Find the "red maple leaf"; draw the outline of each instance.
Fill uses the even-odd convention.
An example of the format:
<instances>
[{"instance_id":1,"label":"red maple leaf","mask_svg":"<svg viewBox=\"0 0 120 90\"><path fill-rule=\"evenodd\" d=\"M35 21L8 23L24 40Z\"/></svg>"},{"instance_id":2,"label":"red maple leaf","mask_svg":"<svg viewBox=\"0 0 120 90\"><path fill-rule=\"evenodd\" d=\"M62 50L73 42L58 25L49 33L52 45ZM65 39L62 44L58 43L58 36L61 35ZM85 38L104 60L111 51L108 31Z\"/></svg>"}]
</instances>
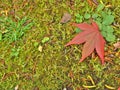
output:
<instances>
[{"instance_id":1,"label":"red maple leaf","mask_svg":"<svg viewBox=\"0 0 120 90\"><path fill-rule=\"evenodd\" d=\"M94 50L95 49L97 53L101 60L102 64L104 64L104 51L105 41L99 30L99 28L97 24L95 23L97 22L93 22L93 20L91 24L83 23L78 24L74 23L73 25L81 29L83 31L81 32L77 35L69 42L64 46L68 46L72 44L80 44L85 42L82 53L82 58L80 59L80 63L81 62L93 52Z\"/></svg>"},{"instance_id":2,"label":"red maple leaf","mask_svg":"<svg viewBox=\"0 0 120 90\"><path fill-rule=\"evenodd\" d=\"M120 90L120 87L117 89Z\"/></svg>"}]
</instances>

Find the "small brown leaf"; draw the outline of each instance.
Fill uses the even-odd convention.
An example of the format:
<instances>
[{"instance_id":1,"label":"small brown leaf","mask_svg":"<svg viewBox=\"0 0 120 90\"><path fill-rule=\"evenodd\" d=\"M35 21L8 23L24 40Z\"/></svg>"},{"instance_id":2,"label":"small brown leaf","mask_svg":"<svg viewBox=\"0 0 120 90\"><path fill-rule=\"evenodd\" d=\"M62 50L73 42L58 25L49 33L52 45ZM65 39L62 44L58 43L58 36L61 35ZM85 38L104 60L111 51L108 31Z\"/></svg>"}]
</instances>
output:
<instances>
[{"instance_id":1,"label":"small brown leaf","mask_svg":"<svg viewBox=\"0 0 120 90\"><path fill-rule=\"evenodd\" d=\"M69 13L64 13L64 14L60 22L61 23L67 23L69 20L70 22L71 16Z\"/></svg>"},{"instance_id":2,"label":"small brown leaf","mask_svg":"<svg viewBox=\"0 0 120 90\"><path fill-rule=\"evenodd\" d=\"M88 2L90 6L97 5L98 5L98 4L97 0L87 0L87 2Z\"/></svg>"},{"instance_id":3,"label":"small brown leaf","mask_svg":"<svg viewBox=\"0 0 120 90\"><path fill-rule=\"evenodd\" d=\"M120 48L120 42L118 42L112 45L116 48L114 49Z\"/></svg>"},{"instance_id":4,"label":"small brown leaf","mask_svg":"<svg viewBox=\"0 0 120 90\"><path fill-rule=\"evenodd\" d=\"M97 5L98 5L98 4L97 0L93 0L93 3Z\"/></svg>"},{"instance_id":5,"label":"small brown leaf","mask_svg":"<svg viewBox=\"0 0 120 90\"><path fill-rule=\"evenodd\" d=\"M71 70L68 75L70 78L73 78L74 76L73 72Z\"/></svg>"}]
</instances>

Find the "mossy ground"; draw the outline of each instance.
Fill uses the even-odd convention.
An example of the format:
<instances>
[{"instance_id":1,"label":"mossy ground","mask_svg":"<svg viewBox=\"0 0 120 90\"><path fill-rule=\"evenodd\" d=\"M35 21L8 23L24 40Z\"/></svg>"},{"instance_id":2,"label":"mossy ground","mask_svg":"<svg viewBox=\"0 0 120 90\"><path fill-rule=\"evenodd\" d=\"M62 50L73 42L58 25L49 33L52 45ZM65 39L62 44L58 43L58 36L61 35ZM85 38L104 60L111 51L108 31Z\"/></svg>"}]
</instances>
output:
<instances>
[{"instance_id":1,"label":"mossy ground","mask_svg":"<svg viewBox=\"0 0 120 90\"><path fill-rule=\"evenodd\" d=\"M110 90L110 88L105 86L107 85L116 88L113 90L117 90L120 85L120 50L114 51L113 43L107 43L105 54L106 61L105 65L101 65L99 58L96 55L94 59L90 57L81 63L78 63L81 56L82 45L74 45L70 47L64 47L64 45L74 37L75 33L74 28L70 24L71 22L75 22L75 14L81 12L85 13L86 9L91 10L92 7L86 1L82 0L81 1L77 0L64 0L0 0L0 12L4 11L8 11L6 15L5 12L0 14L0 16L12 17L13 15L17 16L21 18L26 16L30 18L34 23L34 25L31 30L27 31L24 36L20 40L10 44L8 41L1 41L0 44L0 90L13 90L17 85L19 90L61 90L66 87L72 88L75 90L78 86L80 90ZM115 34L119 39L120 29L120 5L119 0L103 0L106 5L108 4L113 6L113 12L115 12L115 22L118 23L118 27L115 28ZM65 24L60 24L61 17L65 12L69 12L72 16L72 20ZM17 49L19 48L18 52L18 56L11 56L12 49ZM41 41L44 37L49 37L50 39L49 41L43 44ZM92 86L92 82L88 76L91 76L96 86L92 88L88 86ZM43 48L42 53L37 49L40 44ZM15 9L15 13L13 14L9 13ZM33 45L37 42L39 45L37 46ZM85 85L86 87L88 89L85 89Z\"/></svg>"}]
</instances>

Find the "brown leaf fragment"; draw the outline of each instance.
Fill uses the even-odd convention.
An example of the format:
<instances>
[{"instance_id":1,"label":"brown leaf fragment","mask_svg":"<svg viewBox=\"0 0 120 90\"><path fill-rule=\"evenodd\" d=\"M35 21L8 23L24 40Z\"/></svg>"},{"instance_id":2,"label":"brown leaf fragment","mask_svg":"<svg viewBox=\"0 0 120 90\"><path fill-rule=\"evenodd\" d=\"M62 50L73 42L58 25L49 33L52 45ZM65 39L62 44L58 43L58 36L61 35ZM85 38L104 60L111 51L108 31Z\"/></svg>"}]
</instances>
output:
<instances>
[{"instance_id":1,"label":"brown leaf fragment","mask_svg":"<svg viewBox=\"0 0 120 90\"><path fill-rule=\"evenodd\" d=\"M60 22L61 23L66 23L71 20L71 15L68 13L64 13L64 14Z\"/></svg>"},{"instance_id":2,"label":"brown leaf fragment","mask_svg":"<svg viewBox=\"0 0 120 90\"><path fill-rule=\"evenodd\" d=\"M92 0L94 4L98 5L98 4L97 0Z\"/></svg>"},{"instance_id":3,"label":"brown leaf fragment","mask_svg":"<svg viewBox=\"0 0 120 90\"><path fill-rule=\"evenodd\" d=\"M120 90L120 87L117 89Z\"/></svg>"},{"instance_id":4,"label":"brown leaf fragment","mask_svg":"<svg viewBox=\"0 0 120 90\"><path fill-rule=\"evenodd\" d=\"M91 6L98 5L98 4L97 0L87 0L88 4Z\"/></svg>"},{"instance_id":5,"label":"brown leaf fragment","mask_svg":"<svg viewBox=\"0 0 120 90\"><path fill-rule=\"evenodd\" d=\"M91 7L92 5L92 1L91 0L87 0L88 3Z\"/></svg>"},{"instance_id":6,"label":"brown leaf fragment","mask_svg":"<svg viewBox=\"0 0 120 90\"><path fill-rule=\"evenodd\" d=\"M120 42L118 42L112 45L115 47L115 50L119 48L120 48Z\"/></svg>"}]
</instances>

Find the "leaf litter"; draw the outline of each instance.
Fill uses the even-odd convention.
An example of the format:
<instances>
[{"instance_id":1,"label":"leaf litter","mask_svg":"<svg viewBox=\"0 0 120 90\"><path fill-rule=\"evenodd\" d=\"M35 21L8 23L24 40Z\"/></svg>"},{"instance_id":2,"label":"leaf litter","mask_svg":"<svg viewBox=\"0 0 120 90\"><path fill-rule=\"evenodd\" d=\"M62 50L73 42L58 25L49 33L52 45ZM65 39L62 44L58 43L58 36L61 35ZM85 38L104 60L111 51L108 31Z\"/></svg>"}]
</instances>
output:
<instances>
[{"instance_id":1,"label":"leaf litter","mask_svg":"<svg viewBox=\"0 0 120 90\"><path fill-rule=\"evenodd\" d=\"M64 23L62 24L66 23L71 20L71 15L68 13L64 13L64 15L63 15L61 20L60 23Z\"/></svg>"},{"instance_id":2,"label":"leaf litter","mask_svg":"<svg viewBox=\"0 0 120 90\"><path fill-rule=\"evenodd\" d=\"M119 48L120 48L120 42L118 42L112 45L115 47L115 50Z\"/></svg>"}]
</instances>

